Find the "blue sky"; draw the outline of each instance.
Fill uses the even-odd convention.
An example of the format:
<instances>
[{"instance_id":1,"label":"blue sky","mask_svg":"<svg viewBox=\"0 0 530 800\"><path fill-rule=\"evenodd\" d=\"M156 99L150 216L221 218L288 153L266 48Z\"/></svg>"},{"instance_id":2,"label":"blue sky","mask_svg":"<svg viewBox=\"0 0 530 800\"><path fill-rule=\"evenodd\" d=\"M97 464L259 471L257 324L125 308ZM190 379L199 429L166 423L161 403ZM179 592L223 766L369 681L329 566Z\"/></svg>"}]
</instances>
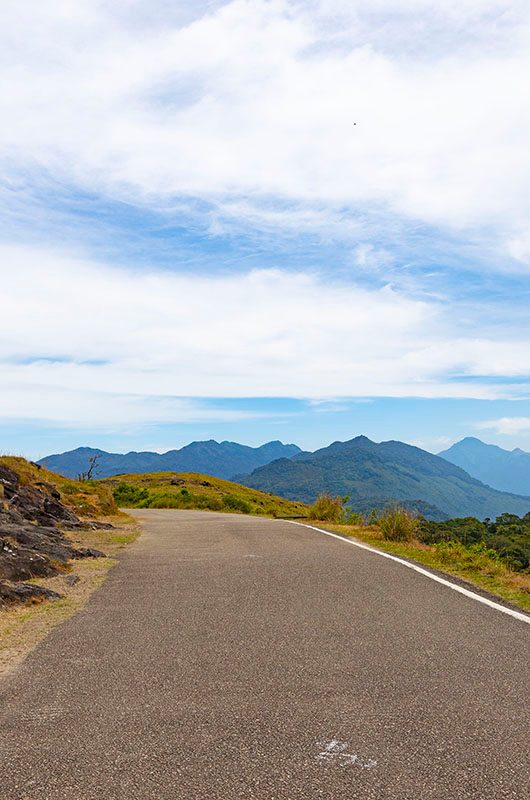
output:
<instances>
[{"instance_id":1,"label":"blue sky","mask_svg":"<svg viewBox=\"0 0 530 800\"><path fill-rule=\"evenodd\" d=\"M0 336L0 450L37 457L84 444L116 450L169 449L199 438L233 439L255 445L277 437L310 449L363 433L374 439L403 439L436 452L466 435L530 451L530 154L530 108L524 82L530 68L530 11L518 0L472 0L440 6L430 0L360 2L337 0L242 0L188 3L135 0L30 1L23 21L17 3L7 0L0 11L0 69L5 80L0 109L8 123L0 132L0 265L3 326Z\"/></svg>"}]
</instances>

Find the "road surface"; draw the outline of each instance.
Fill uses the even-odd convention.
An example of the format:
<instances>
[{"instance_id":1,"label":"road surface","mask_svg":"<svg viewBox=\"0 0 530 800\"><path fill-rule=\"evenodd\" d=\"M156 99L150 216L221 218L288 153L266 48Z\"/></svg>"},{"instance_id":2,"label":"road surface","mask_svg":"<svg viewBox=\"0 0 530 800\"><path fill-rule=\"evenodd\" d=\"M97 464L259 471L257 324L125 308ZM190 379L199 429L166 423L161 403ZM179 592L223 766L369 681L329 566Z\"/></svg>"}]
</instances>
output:
<instances>
[{"instance_id":1,"label":"road surface","mask_svg":"<svg viewBox=\"0 0 530 800\"><path fill-rule=\"evenodd\" d=\"M138 512L145 530L83 610L55 630L0 689L0 795L3 800L199 800L311 800L324 797L340 800L522 800L529 796L529 626L393 562L301 526L246 516L153 510Z\"/></svg>"}]
</instances>

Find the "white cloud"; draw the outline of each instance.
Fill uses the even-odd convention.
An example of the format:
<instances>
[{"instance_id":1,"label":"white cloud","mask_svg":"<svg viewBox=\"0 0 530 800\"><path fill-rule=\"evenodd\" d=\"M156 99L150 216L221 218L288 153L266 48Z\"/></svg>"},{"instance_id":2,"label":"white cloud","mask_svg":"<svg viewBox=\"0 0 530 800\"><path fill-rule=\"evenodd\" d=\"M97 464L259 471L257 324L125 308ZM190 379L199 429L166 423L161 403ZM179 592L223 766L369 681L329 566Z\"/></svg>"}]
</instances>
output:
<instances>
[{"instance_id":1,"label":"white cloud","mask_svg":"<svg viewBox=\"0 0 530 800\"><path fill-rule=\"evenodd\" d=\"M0 162L5 181L0 197L10 228L56 237L67 212L50 208L50 187L63 187L75 206L76 192L94 192L96 212L115 199L148 209L194 208L200 219L206 201L211 235L248 227L273 235L319 234L327 243L346 235L353 244L348 266L362 278L391 274L414 294L416 274L396 262L389 245L399 224L377 236L370 215L432 223L470 240L484 233L525 271L529 262L530 105L526 100L526 76L530 70L530 8L521 0L398 0L199 0L195 3L159 0L26 0L22 16L19 2L4 0L0 7ZM526 396L527 388L519 379L530 374L528 322L499 316L491 301L479 309L450 306L387 286L377 289L274 269L203 276L114 266L53 248L5 247L0 248L2 310L0 416L75 422L126 422L232 418L226 409L200 405L185 398L283 396L335 401L343 397L395 396L500 398ZM448 288L436 274L428 287L442 300ZM325 264L327 274L340 274L335 264ZM498 258L497 269L506 269L506 259ZM106 240L109 253L120 246ZM85 219L83 237L91 240Z\"/></svg>"},{"instance_id":2,"label":"white cloud","mask_svg":"<svg viewBox=\"0 0 530 800\"><path fill-rule=\"evenodd\" d=\"M530 417L503 417L498 419L478 422L475 427L478 429L492 430L501 435L513 436L530 431Z\"/></svg>"},{"instance_id":3,"label":"white cloud","mask_svg":"<svg viewBox=\"0 0 530 800\"><path fill-rule=\"evenodd\" d=\"M10 374L6 369L7 375L0 391L0 420L40 421L66 427L96 427L101 431L164 423L189 423L240 422L253 419L265 420L276 416L271 413L256 413L246 410L233 410L191 399L148 395L139 395L101 390L87 379L82 388L75 386L76 371L65 370L62 374L62 380L49 380L37 369L33 375L29 369L24 375ZM100 377L95 369L90 377L95 381Z\"/></svg>"},{"instance_id":4,"label":"white cloud","mask_svg":"<svg viewBox=\"0 0 530 800\"><path fill-rule=\"evenodd\" d=\"M510 254L513 258L526 266L530 265L530 230L521 230L520 235L512 239L508 243L508 249Z\"/></svg>"},{"instance_id":5,"label":"white cloud","mask_svg":"<svg viewBox=\"0 0 530 800\"><path fill-rule=\"evenodd\" d=\"M375 204L407 217L462 230L490 226L504 242L518 241L530 211L529 182L530 106L526 100L526 76L530 70L530 9L518 0L470 0L440 4L431 0L348 2L344 0L238 0L222 3L183 3L77 0L26 1L24 16L15 0L5 0L0 11L0 43L3 56L0 113L7 122L0 131L0 143L7 175L37 167L79 187L155 207L178 194L213 200L255 223L261 197L305 204L356 209ZM242 196L253 200L236 206Z\"/></svg>"},{"instance_id":6,"label":"white cloud","mask_svg":"<svg viewBox=\"0 0 530 800\"><path fill-rule=\"evenodd\" d=\"M2 310L0 418L45 418L68 421L98 420L182 420L204 412L179 400L191 397L296 397L320 400L347 397L391 396L496 398L517 397L527 392L516 380L530 365L530 342L521 343L518 357L512 356L513 338L491 343L486 336L469 341L462 337L455 314L434 303L409 298L388 287L374 291L348 284L330 284L315 274L296 274L278 270L256 270L239 275L198 276L153 270L147 273L83 260L71 255L22 247L2 247L0 253L5 272L0 288ZM511 384L490 385L484 380L467 381L466 377L484 375L488 352L495 370L511 378Z\"/></svg>"}]
</instances>

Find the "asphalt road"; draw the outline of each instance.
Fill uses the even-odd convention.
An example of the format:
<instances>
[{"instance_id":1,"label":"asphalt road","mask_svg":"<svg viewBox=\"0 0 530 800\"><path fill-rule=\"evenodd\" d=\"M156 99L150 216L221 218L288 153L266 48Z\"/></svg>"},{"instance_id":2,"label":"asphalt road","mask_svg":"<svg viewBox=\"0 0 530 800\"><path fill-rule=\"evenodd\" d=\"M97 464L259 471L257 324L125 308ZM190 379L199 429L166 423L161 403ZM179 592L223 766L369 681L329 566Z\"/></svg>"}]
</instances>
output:
<instances>
[{"instance_id":1,"label":"asphalt road","mask_svg":"<svg viewBox=\"0 0 530 800\"><path fill-rule=\"evenodd\" d=\"M0 800L230 800L240 798L283 800L330 798L349 800L497 800L529 797L529 626L390 561L302 527L257 518L196 512L140 511L146 530L83 610L54 631L0 689Z\"/></svg>"}]
</instances>

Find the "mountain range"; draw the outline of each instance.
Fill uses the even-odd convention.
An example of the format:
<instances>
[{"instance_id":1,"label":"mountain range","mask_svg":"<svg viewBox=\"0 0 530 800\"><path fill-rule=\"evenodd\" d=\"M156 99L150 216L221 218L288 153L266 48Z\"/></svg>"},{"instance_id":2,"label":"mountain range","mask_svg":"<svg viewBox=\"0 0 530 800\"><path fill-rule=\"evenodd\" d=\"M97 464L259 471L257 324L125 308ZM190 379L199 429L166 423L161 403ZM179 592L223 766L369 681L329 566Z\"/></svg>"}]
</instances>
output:
<instances>
[{"instance_id":1,"label":"mountain range","mask_svg":"<svg viewBox=\"0 0 530 800\"><path fill-rule=\"evenodd\" d=\"M162 454L148 451L123 454L110 453L99 449L82 447L60 454L49 455L37 463L66 477L74 478L88 469L90 457L98 456L94 478L101 478L130 473L167 472L198 472L229 480L237 473L248 473L258 467L276 459L293 456L301 451L299 447L293 444L284 444L279 441L272 441L256 448L226 441L219 443L213 440L194 442L180 449L171 450Z\"/></svg>"},{"instance_id":2,"label":"mountain range","mask_svg":"<svg viewBox=\"0 0 530 800\"><path fill-rule=\"evenodd\" d=\"M530 453L517 448L510 451L495 445L487 444L474 437L466 437L438 455L465 470L472 476L497 489L524 495L530 495Z\"/></svg>"},{"instance_id":3,"label":"mountain range","mask_svg":"<svg viewBox=\"0 0 530 800\"><path fill-rule=\"evenodd\" d=\"M506 512L523 515L530 511L530 498L499 491L486 485L449 461L416 447L397 441L375 443L363 435L348 441L334 443L313 453L301 452L291 458L282 458L255 469L250 475L236 477L240 483L287 498L311 502L322 492L349 497L349 505L354 510L365 511L372 507L380 508L396 502L419 509L427 518L439 520L449 517L475 516L479 518L494 517Z\"/></svg>"},{"instance_id":4,"label":"mountain range","mask_svg":"<svg viewBox=\"0 0 530 800\"><path fill-rule=\"evenodd\" d=\"M323 492L350 497L349 506L354 510L363 512L398 502L416 509L427 518L440 521L451 517L474 516L481 519L507 513L523 515L530 511L530 496L530 482L524 477L530 475L530 455L521 451L506 451L475 439L465 439L438 456L399 441L375 443L363 435L348 441L334 443L313 453L303 451L296 445L274 441L255 448L232 442L201 441L161 454L150 451L121 454L85 447L43 458L39 463L67 477L76 477L87 470L90 457L99 456L94 477L100 478L133 473L169 472L196 472L231 480L292 500L312 502ZM501 491L515 486L521 491Z\"/></svg>"}]
</instances>

